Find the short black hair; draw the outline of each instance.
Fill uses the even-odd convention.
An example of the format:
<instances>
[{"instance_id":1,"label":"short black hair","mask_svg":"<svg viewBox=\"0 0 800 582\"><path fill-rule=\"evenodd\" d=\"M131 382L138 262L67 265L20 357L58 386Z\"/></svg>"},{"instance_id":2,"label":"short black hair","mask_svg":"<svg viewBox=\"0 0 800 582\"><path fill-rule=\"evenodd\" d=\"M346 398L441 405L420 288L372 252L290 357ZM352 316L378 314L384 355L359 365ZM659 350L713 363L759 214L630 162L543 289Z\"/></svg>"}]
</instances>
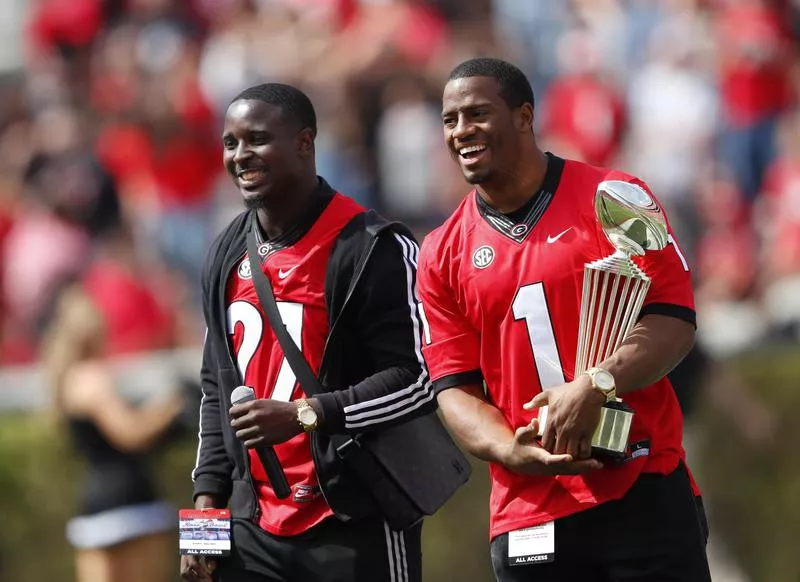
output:
<instances>
[{"instance_id":1,"label":"short black hair","mask_svg":"<svg viewBox=\"0 0 800 582\"><path fill-rule=\"evenodd\" d=\"M500 86L500 95L508 106L513 109L521 106L525 103L529 103L534 107L534 94L529 81L523 72L516 66L508 62L495 58L482 57L468 60L458 65L451 71L448 81L464 78L484 76L494 78Z\"/></svg>"},{"instance_id":2,"label":"short black hair","mask_svg":"<svg viewBox=\"0 0 800 582\"><path fill-rule=\"evenodd\" d=\"M302 129L308 128L312 130L314 137L317 133L317 123L316 114L312 102L304 92L294 86L278 83L266 83L247 88L238 94L230 103L242 100L259 100L280 108L288 116L298 123Z\"/></svg>"}]
</instances>

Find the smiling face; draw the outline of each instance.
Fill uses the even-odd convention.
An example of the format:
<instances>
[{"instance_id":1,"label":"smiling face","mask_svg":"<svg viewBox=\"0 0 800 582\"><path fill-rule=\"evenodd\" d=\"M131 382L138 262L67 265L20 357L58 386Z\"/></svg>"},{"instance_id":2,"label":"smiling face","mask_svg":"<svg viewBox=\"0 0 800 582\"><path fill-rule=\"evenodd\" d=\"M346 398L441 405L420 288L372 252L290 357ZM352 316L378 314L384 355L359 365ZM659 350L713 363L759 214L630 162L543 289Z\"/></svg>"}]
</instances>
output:
<instances>
[{"instance_id":1,"label":"smiling face","mask_svg":"<svg viewBox=\"0 0 800 582\"><path fill-rule=\"evenodd\" d=\"M223 137L224 165L242 194L247 208L261 208L278 195L291 192L293 186L309 171L313 172L313 132L309 129L303 129L279 107L259 100L244 99L235 101L228 108L225 119Z\"/></svg>"},{"instance_id":2,"label":"smiling face","mask_svg":"<svg viewBox=\"0 0 800 582\"><path fill-rule=\"evenodd\" d=\"M530 137L532 130L533 110L529 102L511 110L500 94L500 86L495 78L484 76L456 78L448 82L444 89L442 116L445 140L453 158L457 161L467 182L471 184L484 184L499 180L506 176L515 176L525 149L520 145L525 136Z\"/></svg>"}]
</instances>

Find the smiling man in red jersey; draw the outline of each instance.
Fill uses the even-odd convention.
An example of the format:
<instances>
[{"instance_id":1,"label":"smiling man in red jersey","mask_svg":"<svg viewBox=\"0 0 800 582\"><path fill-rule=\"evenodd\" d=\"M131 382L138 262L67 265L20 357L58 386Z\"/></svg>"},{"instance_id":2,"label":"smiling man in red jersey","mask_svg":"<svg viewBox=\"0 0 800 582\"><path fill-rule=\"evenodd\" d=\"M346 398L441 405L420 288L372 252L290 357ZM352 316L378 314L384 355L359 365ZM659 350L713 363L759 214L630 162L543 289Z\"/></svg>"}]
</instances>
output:
<instances>
[{"instance_id":1,"label":"smiling man in red jersey","mask_svg":"<svg viewBox=\"0 0 800 582\"><path fill-rule=\"evenodd\" d=\"M310 100L299 89L283 84L265 84L245 90L228 106L223 131L224 164L243 197L246 210L229 224L210 248L202 286L207 331L201 376L203 394L197 463L193 476L196 509L230 507L232 518L232 554L218 561L184 555L180 571L187 580L231 582L349 581L360 582L409 582L421 580L420 522L401 532L388 527L371 496L370 484L359 480L343 463L331 437L376 432L428 413L436 418L433 390L421 355L421 326L415 293L417 245L405 226L383 220L335 190L316 174L314 147L317 120ZM245 238L253 232L261 268L270 281L284 325L322 384L324 393L305 395L271 328L255 289ZM286 498L276 496L255 449L273 445L292 492ZM435 453L438 435L431 435L423 451L410 451L420 463L415 469L450 466L454 459ZM252 387L258 399L231 407L231 393L239 384Z\"/></svg>"},{"instance_id":2,"label":"smiling man in red jersey","mask_svg":"<svg viewBox=\"0 0 800 582\"><path fill-rule=\"evenodd\" d=\"M591 458L591 438L607 396L593 374L574 374L584 264L615 252L597 223L593 202L598 183L608 179L629 181L647 190L645 183L624 173L564 159L538 149L533 129L534 99L530 84L518 67L497 59L482 58L464 62L453 70L444 90L442 117L446 144L467 181L475 186L448 220L425 239L421 250L418 290L426 321L423 347L443 417L465 450L490 463L492 486L490 503L491 555L497 579L503 582L608 581L710 581L705 550L707 534L702 506L684 461L681 412L666 374L683 359L695 340L695 315L689 269L676 243L636 260L653 281L635 328L620 348L597 366L636 413L625 460L614 464ZM549 414L541 443L537 438L537 405L549 404Z\"/></svg>"}]
</instances>

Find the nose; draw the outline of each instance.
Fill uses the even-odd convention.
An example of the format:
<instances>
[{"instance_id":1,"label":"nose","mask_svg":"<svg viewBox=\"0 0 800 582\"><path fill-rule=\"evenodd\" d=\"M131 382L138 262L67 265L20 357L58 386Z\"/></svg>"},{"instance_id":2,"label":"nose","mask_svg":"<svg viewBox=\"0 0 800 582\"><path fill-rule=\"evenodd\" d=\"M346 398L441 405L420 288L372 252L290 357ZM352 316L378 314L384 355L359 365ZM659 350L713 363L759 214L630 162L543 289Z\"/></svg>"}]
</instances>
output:
<instances>
[{"instance_id":1,"label":"nose","mask_svg":"<svg viewBox=\"0 0 800 582\"><path fill-rule=\"evenodd\" d=\"M241 140L237 145L234 151L233 156L233 161L237 166L243 161L247 159L252 156L252 153Z\"/></svg>"},{"instance_id":2,"label":"nose","mask_svg":"<svg viewBox=\"0 0 800 582\"><path fill-rule=\"evenodd\" d=\"M464 116L459 116L458 121L452 132L452 137L457 140L459 140L470 136L475 133L475 129L474 125L469 122Z\"/></svg>"}]
</instances>

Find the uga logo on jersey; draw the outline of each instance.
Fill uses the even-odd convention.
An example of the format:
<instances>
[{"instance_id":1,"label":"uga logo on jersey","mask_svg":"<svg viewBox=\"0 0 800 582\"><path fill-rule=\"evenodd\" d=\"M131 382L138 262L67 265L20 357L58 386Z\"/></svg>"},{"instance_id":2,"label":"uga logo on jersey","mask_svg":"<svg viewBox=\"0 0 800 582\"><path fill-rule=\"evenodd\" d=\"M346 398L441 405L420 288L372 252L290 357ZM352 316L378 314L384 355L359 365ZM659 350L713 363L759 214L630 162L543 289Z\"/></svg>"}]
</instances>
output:
<instances>
[{"instance_id":1,"label":"uga logo on jersey","mask_svg":"<svg viewBox=\"0 0 800 582\"><path fill-rule=\"evenodd\" d=\"M473 255L472 260L474 266L479 269L483 269L489 266L493 261L495 257L495 253L492 247L487 245L477 248Z\"/></svg>"},{"instance_id":2,"label":"uga logo on jersey","mask_svg":"<svg viewBox=\"0 0 800 582\"><path fill-rule=\"evenodd\" d=\"M526 234L529 228L527 224L521 223L516 225L511 228L511 234L516 237L520 237Z\"/></svg>"},{"instance_id":3,"label":"uga logo on jersey","mask_svg":"<svg viewBox=\"0 0 800 582\"><path fill-rule=\"evenodd\" d=\"M241 279L250 279L252 276L251 267L249 259L246 255L244 259L240 264L238 268L238 274Z\"/></svg>"}]
</instances>

